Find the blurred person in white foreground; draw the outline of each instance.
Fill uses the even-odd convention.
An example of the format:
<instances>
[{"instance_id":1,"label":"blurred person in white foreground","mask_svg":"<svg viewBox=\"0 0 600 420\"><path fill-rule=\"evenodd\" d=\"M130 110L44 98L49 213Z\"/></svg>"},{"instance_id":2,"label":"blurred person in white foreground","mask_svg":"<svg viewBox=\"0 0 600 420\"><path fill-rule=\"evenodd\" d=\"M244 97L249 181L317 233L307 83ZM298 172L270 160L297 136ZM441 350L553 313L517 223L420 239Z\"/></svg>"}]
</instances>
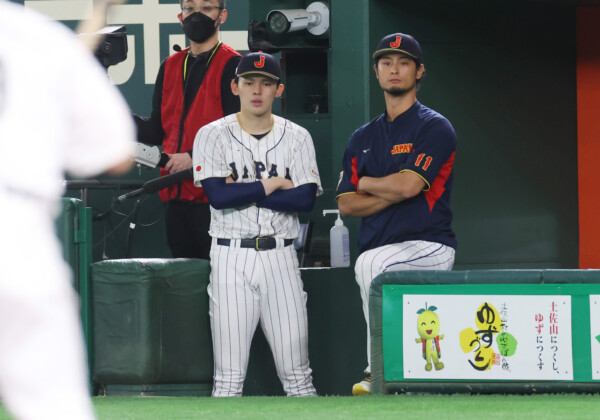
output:
<instances>
[{"instance_id":1,"label":"blurred person in white foreground","mask_svg":"<svg viewBox=\"0 0 600 420\"><path fill-rule=\"evenodd\" d=\"M74 33L62 25L13 3L0 0L0 149L3 159L0 169L0 382L0 397L3 405L17 419L72 419L83 420L95 418L90 397L85 349L79 317L78 297L72 287L70 270L63 260L60 245L54 231L55 218L59 213L65 171L77 177L87 177L105 172L122 174L129 168L135 134L128 107L99 64Z\"/></svg>"}]
</instances>

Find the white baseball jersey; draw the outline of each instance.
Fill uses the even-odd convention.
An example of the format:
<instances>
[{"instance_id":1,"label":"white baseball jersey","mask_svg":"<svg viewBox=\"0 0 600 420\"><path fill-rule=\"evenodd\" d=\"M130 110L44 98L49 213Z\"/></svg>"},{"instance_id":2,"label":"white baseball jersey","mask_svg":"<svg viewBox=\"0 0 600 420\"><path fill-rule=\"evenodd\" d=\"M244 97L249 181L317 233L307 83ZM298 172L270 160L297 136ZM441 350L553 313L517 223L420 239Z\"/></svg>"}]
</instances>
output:
<instances>
[{"instance_id":1,"label":"white baseball jersey","mask_svg":"<svg viewBox=\"0 0 600 420\"><path fill-rule=\"evenodd\" d=\"M292 245L285 245L285 239L291 240L297 236L299 227L296 213L279 212L250 205L242 208L218 210L211 207L211 224L210 233L213 238L210 254L211 269L208 293L215 366L213 396L241 396L247 367L252 337L259 322L272 351L278 375L288 396L316 396L308 358L308 333L306 303L307 296L303 289L296 252ZM235 115L230 115L203 127L196 136L193 153L195 182L198 187L205 178L230 176L238 183L253 182L273 176L287 177L297 186L312 182L318 185L318 194L322 193L312 140L306 129L275 115L273 129L259 140L242 130ZM239 239L259 237L269 236L277 238L277 248L258 251L253 248L241 247ZM230 245L219 245L217 238L230 239Z\"/></svg>"},{"instance_id":2,"label":"white baseball jersey","mask_svg":"<svg viewBox=\"0 0 600 420\"><path fill-rule=\"evenodd\" d=\"M240 127L236 115L232 114L208 125L199 130L195 139L193 152L195 185L200 186L203 179L214 177L227 177L231 175L236 182L253 182L273 176L285 177L291 180L296 187L308 183L315 183L318 187L318 195L323 194L312 139L308 131L298 125L278 116L273 116L274 122L272 130L259 140L247 133ZM241 209L231 209L217 210L211 207L211 227L209 232L212 237L240 239L267 236L281 238L296 238L299 230L299 223L296 213L280 212L251 205Z\"/></svg>"},{"instance_id":3,"label":"white baseball jersey","mask_svg":"<svg viewBox=\"0 0 600 420\"><path fill-rule=\"evenodd\" d=\"M86 355L79 319L78 299L71 285L69 268L62 258L61 248L54 233L54 217L63 189L64 170L82 176L95 174L122 162L133 152L134 126L127 106L94 58L67 28L20 6L0 0L0 148L4 158L0 170L0 202L2 207L0 253L0 395L3 404L16 419L91 419L95 418L89 392Z\"/></svg>"}]
</instances>

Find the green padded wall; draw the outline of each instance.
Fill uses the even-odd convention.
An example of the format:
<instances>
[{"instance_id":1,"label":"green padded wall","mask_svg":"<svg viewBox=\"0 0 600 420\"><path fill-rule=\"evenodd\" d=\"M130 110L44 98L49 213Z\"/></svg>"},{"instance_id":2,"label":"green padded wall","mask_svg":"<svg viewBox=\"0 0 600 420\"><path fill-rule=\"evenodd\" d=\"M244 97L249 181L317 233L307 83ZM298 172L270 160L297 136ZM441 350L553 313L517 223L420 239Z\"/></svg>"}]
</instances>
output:
<instances>
[{"instance_id":1,"label":"green padded wall","mask_svg":"<svg viewBox=\"0 0 600 420\"><path fill-rule=\"evenodd\" d=\"M212 388L213 365L207 289L210 270L209 261L196 259L129 259L98 262L92 265L94 324L94 349L93 380L103 386L186 384L199 384L209 395Z\"/></svg>"}]
</instances>

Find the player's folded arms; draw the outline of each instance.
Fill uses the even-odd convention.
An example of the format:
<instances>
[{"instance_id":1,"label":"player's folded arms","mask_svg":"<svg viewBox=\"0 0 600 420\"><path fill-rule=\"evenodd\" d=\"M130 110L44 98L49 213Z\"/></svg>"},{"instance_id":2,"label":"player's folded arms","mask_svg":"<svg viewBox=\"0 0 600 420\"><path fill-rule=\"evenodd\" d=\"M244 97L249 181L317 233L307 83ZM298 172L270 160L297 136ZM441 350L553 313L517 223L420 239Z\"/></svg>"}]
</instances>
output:
<instances>
[{"instance_id":1,"label":"player's folded arms","mask_svg":"<svg viewBox=\"0 0 600 420\"><path fill-rule=\"evenodd\" d=\"M256 203L256 207L267 208L275 211L296 212L307 212L313 209L317 191L317 185L313 183L305 184L296 187L288 180L279 181L273 178L261 181L246 183L227 182L227 178L213 177L202 180L202 185L212 207L218 210L240 207Z\"/></svg>"}]
</instances>

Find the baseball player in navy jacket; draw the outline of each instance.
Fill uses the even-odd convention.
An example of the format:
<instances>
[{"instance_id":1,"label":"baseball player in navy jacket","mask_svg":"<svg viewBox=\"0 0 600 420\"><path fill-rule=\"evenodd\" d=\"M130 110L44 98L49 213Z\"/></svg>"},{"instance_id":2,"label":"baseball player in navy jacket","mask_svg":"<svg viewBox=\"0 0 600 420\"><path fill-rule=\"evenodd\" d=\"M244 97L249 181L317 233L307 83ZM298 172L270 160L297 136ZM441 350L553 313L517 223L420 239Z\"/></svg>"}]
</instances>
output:
<instances>
[{"instance_id":1,"label":"baseball player in navy jacket","mask_svg":"<svg viewBox=\"0 0 600 420\"><path fill-rule=\"evenodd\" d=\"M425 72L419 43L410 35L395 32L381 39L373 56L375 74L384 93L386 112L356 130L349 141L343 160L343 170L337 193L338 206L341 214L362 217L358 241L360 255L355 266L356 279L360 288L367 328L367 345L368 365L365 370L366 378L353 386L353 395L369 394L371 386L370 373L369 291L372 280L383 272L401 270L451 270L454 263L456 240L451 226L452 214L449 204L453 183L453 169L456 147L456 135L452 126L446 118L420 103L416 97L417 88Z\"/></svg>"}]
</instances>

